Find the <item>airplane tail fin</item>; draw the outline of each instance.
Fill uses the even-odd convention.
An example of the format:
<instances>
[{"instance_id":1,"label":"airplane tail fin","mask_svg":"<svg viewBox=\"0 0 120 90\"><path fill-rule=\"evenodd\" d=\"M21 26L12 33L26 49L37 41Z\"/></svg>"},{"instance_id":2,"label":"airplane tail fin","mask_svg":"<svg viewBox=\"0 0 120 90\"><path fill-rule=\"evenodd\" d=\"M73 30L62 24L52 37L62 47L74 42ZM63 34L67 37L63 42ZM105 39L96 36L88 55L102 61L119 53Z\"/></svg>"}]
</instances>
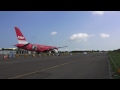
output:
<instances>
[{"instance_id":1,"label":"airplane tail fin","mask_svg":"<svg viewBox=\"0 0 120 90\"><path fill-rule=\"evenodd\" d=\"M27 42L25 37L24 37L22 33L18 27L15 27L16 35L18 40L18 44L27 44L29 42Z\"/></svg>"}]
</instances>

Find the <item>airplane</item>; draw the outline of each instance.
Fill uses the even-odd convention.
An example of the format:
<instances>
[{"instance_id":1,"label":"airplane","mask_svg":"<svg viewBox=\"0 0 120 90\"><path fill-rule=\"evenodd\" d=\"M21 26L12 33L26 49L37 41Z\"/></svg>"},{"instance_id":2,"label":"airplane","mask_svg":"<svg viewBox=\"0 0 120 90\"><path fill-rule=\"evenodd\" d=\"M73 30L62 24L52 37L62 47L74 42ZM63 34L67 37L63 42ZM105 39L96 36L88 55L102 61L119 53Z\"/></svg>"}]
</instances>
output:
<instances>
[{"instance_id":1,"label":"airplane","mask_svg":"<svg viewBox=\"0 0 120 90\"><path fill-rule=\"evenodd\" d=\"M18 40L18 44L14 45L15 46L21 49L27 50L30 51L34 51L38 54L42 53L43 52L50 54L52 53L59 54L58 48L63 48L68 46L59 47L53 46L44 45L38 44L33 44L29 43L23 35L19 28L18 27L14 27L15 29L16 35Z\"/></svg>"}]
</instances>

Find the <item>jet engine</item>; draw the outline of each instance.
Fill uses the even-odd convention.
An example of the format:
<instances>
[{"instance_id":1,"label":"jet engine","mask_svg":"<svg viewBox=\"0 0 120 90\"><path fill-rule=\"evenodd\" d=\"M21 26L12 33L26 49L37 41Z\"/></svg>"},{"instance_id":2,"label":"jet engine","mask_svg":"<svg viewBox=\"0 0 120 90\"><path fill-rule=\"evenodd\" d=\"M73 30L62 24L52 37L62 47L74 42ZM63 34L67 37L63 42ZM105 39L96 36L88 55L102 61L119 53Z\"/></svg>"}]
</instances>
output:
<instances>
[{"instance_id":1,"label":"jet engine","mask_svg":"<svg viewBox=\"0 0 120 90\"><path fill-rule=\"evenodd\" d=\"M53 49L54 54L55 53L58 53L58 50L57 49Z\"/></svg>"},{"instance_id":2,"label":"jet engine","mask_svg":"<svg viewBox=\"0 0 120 90\"><path fill-rule=\"evenodd\" d=\"M48 51L49 54L51 54L51 51Z\"/></svg>"},{"instance_id":3,"label":"jet engine","mask_svg":"<svg viewBox=\"0 0 120 90\"><path fill-rule=\"evenodd\" d=\"M36 45L32 45L32 50L37 50L37 46Z\"/></svg>"}]
</instances>

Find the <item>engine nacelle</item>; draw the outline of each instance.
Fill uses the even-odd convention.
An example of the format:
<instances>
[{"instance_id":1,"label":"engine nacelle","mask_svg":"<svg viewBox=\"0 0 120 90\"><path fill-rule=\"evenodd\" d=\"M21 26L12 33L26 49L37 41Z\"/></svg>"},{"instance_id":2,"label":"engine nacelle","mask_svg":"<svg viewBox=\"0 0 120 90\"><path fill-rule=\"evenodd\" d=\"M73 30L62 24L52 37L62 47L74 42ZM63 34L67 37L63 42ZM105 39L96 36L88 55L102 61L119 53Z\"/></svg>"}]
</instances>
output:
<instances>
[{"instance_id":1,"label":"engine nacelle","mask_svg":"<svg viewBox=\"0 0 120 90\"><path fill-rule=\"evenodd\" d=\"M36 45L32 45L32 50L37 50L37 46Z\"/></svg>"},{"instance_id":2,"label":"engine nacelle","mask_svg":"<svg viewBox=\"0 0 120 90\"><path fill-rule=\"evenodd\" d=\"M48 51L49 54L51 54L51 51Z\"/></svg>"},{"instance_id":3,"label":"engine nacelle","mask_svg":"<svg viewBox=\"0 0 120 90\"><path fill-rule=\"evenodd\" d=\"M55 53L58 53L58 50L57 49L53 49L54 54Z\"/></svg>"}]
</instances>

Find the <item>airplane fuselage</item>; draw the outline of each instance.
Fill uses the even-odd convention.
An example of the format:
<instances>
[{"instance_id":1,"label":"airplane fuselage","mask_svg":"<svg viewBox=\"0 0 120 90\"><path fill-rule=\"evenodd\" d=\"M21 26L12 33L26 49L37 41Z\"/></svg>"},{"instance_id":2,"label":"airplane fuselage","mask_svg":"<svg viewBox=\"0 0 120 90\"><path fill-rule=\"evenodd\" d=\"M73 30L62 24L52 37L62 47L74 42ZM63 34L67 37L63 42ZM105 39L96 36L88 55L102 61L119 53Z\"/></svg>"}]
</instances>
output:
<instances>
[{"instance_id":1,"label":"airplane fuselage","mask_svg":"<svg viewBox=\"0 0 120 90\"><path fill-rule=\"evenodd\" d=\"M37 44L30 44L24 47L21 47L25 45L23 44L16 44L15 46L19 48L31 51L42 52L46 51L50 51L52 49L57 49L58 51L58 48L54 46L41 45Z\"/></svg>"}]
</instances>

